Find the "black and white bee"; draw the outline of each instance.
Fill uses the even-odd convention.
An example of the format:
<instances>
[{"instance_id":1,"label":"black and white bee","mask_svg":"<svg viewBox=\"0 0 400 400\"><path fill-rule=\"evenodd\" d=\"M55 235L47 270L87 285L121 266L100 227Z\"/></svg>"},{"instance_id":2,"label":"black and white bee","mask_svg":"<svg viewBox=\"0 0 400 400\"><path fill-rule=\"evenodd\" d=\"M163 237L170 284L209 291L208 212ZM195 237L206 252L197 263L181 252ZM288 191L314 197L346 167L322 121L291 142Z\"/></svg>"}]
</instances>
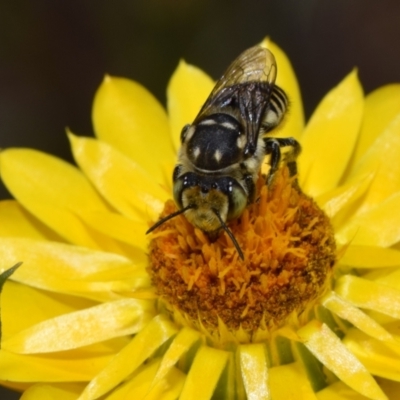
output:
<instances>
[{"instance_id":1,"label":"black and white bee","mask_svg":"<svg viewBox=\"0 0 400 400\"><path fill-rule=\"evenodd\" d=\"M178 156L178 162L173 172L174 198L179 210L160 220L147 231L149 233L168 220L183 213L189 222L206 233L211 239L215 239L222 228L230 237L242 259L244 257L239 245L226 223L242 214L246 206L255 200L255 185L265 156L269 155L270 168L266 182L270 185L281 160L281 147L289 147L284 158L293 176L296 172L296 158L300 151L300 144L293 138L272 138L269 133L283 121L288 105L288 99L283 90L275 85L277 70L274 55L267 49L259 45L244 51L230 66L215 86L193 123L185 126L181 133L181 146Z\"/></svg>"}]
</instances>

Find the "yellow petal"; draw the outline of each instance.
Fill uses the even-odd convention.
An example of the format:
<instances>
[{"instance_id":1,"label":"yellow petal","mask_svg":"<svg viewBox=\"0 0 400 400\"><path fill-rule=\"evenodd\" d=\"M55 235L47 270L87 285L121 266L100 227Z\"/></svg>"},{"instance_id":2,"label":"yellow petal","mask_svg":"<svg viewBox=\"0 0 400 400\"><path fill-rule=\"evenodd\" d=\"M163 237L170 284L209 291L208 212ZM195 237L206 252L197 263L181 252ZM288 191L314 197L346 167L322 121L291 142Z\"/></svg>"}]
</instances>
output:
<instances>
[{"instance_id":1,"label":"yellow petal","mask_svg":"<svg viewBox=\"0 0 400 400\"><path fill-rule=\"evenodd\" d=\"M130 218L154 219L158 217L162 210L165 202L169 196L166 190L162 189L160 185L149 172L144 170L138 163L130 159L108 144L94 139L86 138L82 138L69 134L71 145L75 160L97 189L113 206L124 215ZM153 156L148 155L155 161Z\"/></svg>"},{"instance_id":2,"label":"yellow petal","mask_svg":"<svg viewBox=\"0 0 400 400\"><path fill-rule=\"evenodd\" d=\"M400 165L399 161L400 157L400 110L397 116L385 129L374 142L370 148L364 155L354 169L354 172L349 176L349 180L357 179L360 176L372 172L376 172L370 188L360 208L360 212L368 210L384 201L392 195L400 191Z\"/></svg>"},{"instance_id":3,"label":"yellow petal","mask_svg":"<svg viewBox=\"0 0 400 400\"><path fill-rule=\"evenodd\" d=\"M164 355L157 372L153 380L152 386L156 384L163 379L174 366L178 361L182 355L186 353L192 346L196 342L200 339L200 334L196 331L189 328L183 327L173 341L168 349Z\"/></svg>"},{"instance_id":4,"label":"yellow petal","mask_svg":"<svg viewBox=\"0 0 400 400\"><path fill-rule=\"evenodd\" d=\"M336 232L335 237L339 243L351 243L355 245L372 246L387 247L397 243L400 239L400 192L399 192L375 207L349 219L348 223L339 228Z\"/></svg>"},{"instance_id":5,"label":"yellow petal","mask_svg":"<svg viewBox=\"0 0 400 400\"><path fill-rule=\"evenodd\" d=\"M6 281L1 296L1 303L2 307L1 312L3 341L20 331L48 319L67 313L90 307L97 304L93 301L73 296L52 293L33 288L10 281Z\"/></svg>"},{"instance_id":6,"label":"yellow petal","mask_svg":"<svg viewBox=\"0 0 400 400\"><path fill-rule=\"evenodd\" d=\"M399 362L399 356L398 345L396 352L392 346L385 345L385 343L370 337L356 329L351 329L347 334L343 340L343 342L346 346L363 364L370 372L372 374L393 380L400 381Z\"/></svg>"},{"instance_id":7,"label":"yellow petal","mask_svg":"<svg viewBox=\"0 0 400 400\"><path fill-rule=\"evenodd\" d=\"M8 381L0 380L0 384L1 386L18 392L22 392L28 389L28 388L33 385L30 383L16 382L12 382Z\"/></svg>"},{"instance_id":8,"label":"yellow petal","mask_svg":"<svg viewBox=\"0 0 400 400\"><path fill-rule=\"evenodd\" d=\"M143 364L147 358L153 354L161 345L176 333L176 329L172 323L164 316L158 315L141 331L140 331L124 349L114 357L113 361L108 364L87 386L79 398L79 400L84 400L95 399L104 394L116 386Z\"/></svg>"},{"instance_id":9,"label":"yellow petal","mask_svg":"<svg viewBox=\"0 0 400 400\"><path fill-rule=\"evenodd\" d=\"M2 342L2 348L15 353L26 354L45 353L61 351L78 348L107 340L116 337L130 335L139 331L147 324L154 314L153 304L147 301L131 299L123 299L98 305L85 310L77 311L44 321L13 336Z\"/></svg>"},{"instance_id":10,"label":"yellow petal","mask_svg":"<svg viewBox=\"0 0 400 400\"><path fill-rule=\"evenodd\" d=\"M148 242L145 233L149 227L149 223L134 221L116 213L108 212L82 212L81 215L82 219L90 226L94 229L115 239L128 244L139 249L146 258L145 253L148 248ZM136 261L139 257L135 257Z\"/></svg>"},{"instance_id":11,"label":"yellow petal","mask_svg":"<svg viewBox=\"0 0 400 400\"><path fill-rule=\"evenodd\" d=\"M299 363L292 363L290 364L271 368L269 371L270 379L270 383L272 398L275 400L316 400L316 397L307 376Z\"/></svg>"},{"instance_id":12,"label":"yellow petal","mask_svg":"<svg viewBox=\"0 0 400 400\"><path fill-rule=\"evenodd\" d=\"M61 236L74 243L94 248L100 247L96 240L101 235L96 235L83 225L75 213L80 209L99 210L108 210L105 204L99 197L90 184L77 168L59 159L34 150L24 149L9 149L0 153L0 169L3 182L19 202L29 211Z\"/></svg>"},{"instance_id":13,"label":"yellow petal","mask_svg":"<svg viewBox=\"0 0 400 400\"><path fill-rule=\"evenodd\" d=\"M134 377L121 386L114 390L110 396L107 396L107 400L145 399L148 400L174 400L178 398L185 380L185 374L176 368L172 368L166 377L155 385L150 387L151 382L154 381L154 376L161 362L157 361L144 366Z\"/></svg>"},{"instance_id":14,"label":"yellow petal","mask_svg":"<svg viewBox=\"0 0 400 400\"><path fill-rule=\"evenodd\" d=\"M0 202L0 236L21 237L27 237L39 240L53 240L62 241L61 237L54 232L28 212L17 202L14 200L5 200Z\"/></svg>"},{"instance_id":15,"label":"yellow petal","mask_svg":"<svg viewBox=\"0 0 400 400\"><path fill-rule=\"evenodd\" d=\"M185 382L180 398L180 400L190 400L194 399L199 400L207 400L211 399L213 392L222 373L228 360L229 354L228 352L204 346L199 349L196 355Z\"/></svg>"},{"instance_id":16,"label":"yellow petal","mask_svg":"<svg viewBox=\"0 0 400 400\"><path fill-rule=\"evenodd\" d=\"M372 246L365 246L351 245L347 247L346 251L340 260L339 259L340 264L356 268L375 268L396 267L400 267L400 251L388 248L384 248Z\"/></svg>"},{"instance_id":17,"label":"yellow petal","mask_svg":"<svg viewBox=\"0 0 400 400\"><path fill-rule=\"evenodd\" d=\"M400 290L395 289L383 284L381 284L358 277L349 275L345 275L338 279L335 286L335 292L354 305L358 307L376 311L398 319L400 318Z\"/></svg>"},{"instance_id":18,"label":"yellow petal","mask_svg":"<svg viewBox=\"0 0 400 400\"><path fill-rule=\"evenodd\" d=\"M264 344L249 344L239 346L239 354L242 376L248 400L252 400L263 399L267 400L271 398L270 388L268 382L268 368Z\"/></svg>"},{"instance_id":19,"label":"yellow petal","mask_svg":"<svg viewBox=\"0 0 400 400\"><path fill-rule=\"evenodd\" d=\"M400 291L400 268L384 268L380 269L372 270L370 272L366 273L363 277L368 280L371 280L377 283L388 286L392 288Z\"/></svg>"},{"instance_id":20,"label":"yellow petal","mask_svg":"<svg viewBox=\"0 0 400 400\"><path fill-rule=\"evenodd\" d=\"M83 357L69 355L69 357L54 357L54 355L45 356L41 355L23 355L11 353L3 349L0 352L0 379L21 382L81 382L88 381L109 363L113 356L112 354L87 354Z\"/></svg>"},{"instance_id":21,"label":"yellow petal","mask_svg":"<svg viewBox=\"0 0 400 400\"><path fill-rule=\"evenodd\" d=\"M379 377L378 381L380 385L383 390L387 395L389 399L396 399L400 398L400 382L396 382L391 380L380 378Z\"/></svg>"},{"instance_id":22,"label":"yellow petal","mask_svg":"<svg viewBox=\"0 0 400 400\"><path fill-rule=\"evenodd\" d=\"M379 340L393 342L394 340L392 336L380 325L372 318L359 309L335 294L333 291L323 298L321 304L329 310L341 318L350 322L356 327L367 334Z\"/></svg>"},{"instance_id":23,"label":"yellow petal","mask_svg":"<svg viewBox=\"0 0 400 400\"><path fill-rule=\"evenodd\" d=\"M81 293L84 297L99 292L129 291L139 286L138 282L144 282L142 278L148 279L144 265L139 263L135 264L130 260L116 254L94 251L84 248L53 242L46 242L20 238L0 238L0 271L5 270L17 260L25 260L20 269L11 278L16 281L47 290L73 294Z\"/></svg>"},{"instance_id":24,"label":"yellow petal","mask_svg":"<svg viewBox=\"0 0 400 400\"><path fill-rule=\"evenodd\" d=\"M187 124L191 124L209 95L213 89L214 83L210 77L202 71L196 67L186 63L185 61L181 60L177 68L173 74L168 85L167 92L167 106L173 143L176 151L180 148L180 136L182 128Z\"/></svg>"},{"instance_id":25,"label":"yellow petal","mask_svg":"<svg viewBox=\"0 0 400 400\"><path fill-rule=\"evenodd\" d=\"M53 399L62 400L75 400L78 398L79 394L83 388L83 385L75 384L56 384L52 385L39 383L30 387L28 390L24 392L20 400L55 400Z\"/></svg>"},{"instance_id":26,"label":"yellow petal","mask_svg":"<svg viewBox=\"0 0 400 400\"><path fill-rule=\"evenodd\" d=\"M162 182L164 177L161 167L162 164L175 158L170 135L167 116L163 108L153 96L143 87L136 82L121 78L106 76L96 94L93 107L93 122L96 134L98 138L110 144L134 160L158 182Z\"/></svg>"},{"instance_id":27,"label":"yellow petal","mask_svg":"<svg viewBox=\"0 0 400 400\"><path fill-rule=\"evenodd\" d=\"M304 128L304 114L300 90L295 73L289 59L283 51L273 42L268 37L260 44L269 49L274 54L277 65L278 74L277 75L276 84L284 90L288 96L290 101L290 106L288 114L286 115L284 124L273 131L273 136L280 137L293 137L299 140Z\"/></svg>"},{"instance_id":28,"label":"yellow petal","mask_svg":"<svg viewBox=\"0 0 400 400\"><path fill-rule=\"evenodd\" d=\"M301 184L305 192L313 196L317 196L334 188L342 177L353 151L358 135L363 113L363 93L355 71L353 71L335 88L329 92L318 106L306 128L301 140L303 150L298 160Z\"/></svg>"},{"instance_id":29,"label":"yellow petal","mask_svg":"<svg viewBox=\"0 0 400 400\"><path fill-rule=\"evenodd\" d=\"M317 359L337 376L341 380L356 391L371 399L378 400L387 400L387 398L369 372L357 358L349 351L338 337L324 324L321 325L318 321L312 321L298 331L299 336L303 339L305 345Z\"/></svg>"},{"instance_id":30,"label":"yellow petal","mask_svg":"<svg viewBox=\"0 0 400 400\"><path fill-rule=\"evenodd\" d=\"M370 399L356 392L342 382L339 381L332 384L317 393L316 394L318 400L368 400Z\"/></svg>"},{"instance_id":31,"label":"yellow petal","mask_svg":"<svg viewBox=\"0 0 400 400\"><path fill-rule=\"evenodd\" d=\"M391 84L379 88L366 96L365 103L365 109L361 133L355 149L352 162L353 167L356 166L362 157L368 150L374 142L377 137L382 133L396 116L400 114L400 84Z\"/></svg>"},{"instance_id":32,"label":"yellow petal","mask_svg":"<svg viewBox=\"0 0 400 400\"><path fill-rule=\"evenodd\" d=\"M329 218L333 218L341 212L348 214L352 211L352 207L359 198L364 195L369 188L375 173L369 173L352 182L347 183L317 197L316 200L319 206L325 211Z\"/></svg>"}]
</instances>

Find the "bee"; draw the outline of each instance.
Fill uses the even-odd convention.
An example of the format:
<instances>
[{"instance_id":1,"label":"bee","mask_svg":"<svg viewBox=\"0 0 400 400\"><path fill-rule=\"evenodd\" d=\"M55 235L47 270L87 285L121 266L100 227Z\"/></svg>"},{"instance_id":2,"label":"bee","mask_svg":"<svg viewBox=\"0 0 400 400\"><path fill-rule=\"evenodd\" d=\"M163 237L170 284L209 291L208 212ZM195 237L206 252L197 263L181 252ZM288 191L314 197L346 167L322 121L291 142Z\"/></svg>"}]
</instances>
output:
<instances>
[{"instance_id":1,"label":"bee","mask_svg":"<svg viewBox=\"0 0 400 400\"><path fill-rule=\"evenodd\" d=\"M184 126L180 135L181 145L178 155L178 161L173 172L173 195L179 210L161 219L146 232L149 233L168 220L183 213L189 222L206 233L214 241L222 229L228 234L242 259L244 255L234 236L225 222L240 216L248 204L254 202L256 194L256 182L265 156L269 155L270 169L265 183L270 185L279 166L282 156L281 147L289 147L285 160L292 175L296 174L296 158L300 151L300 144L293 138L276 138L269 136L270 132L282 122L288 107L288 99L284 91L275 84L277 66L273 54L267 49L259 45L250 48L242 53L228 68L224 74L218 81L192 124Z\"/></svg>"}]
</instances>

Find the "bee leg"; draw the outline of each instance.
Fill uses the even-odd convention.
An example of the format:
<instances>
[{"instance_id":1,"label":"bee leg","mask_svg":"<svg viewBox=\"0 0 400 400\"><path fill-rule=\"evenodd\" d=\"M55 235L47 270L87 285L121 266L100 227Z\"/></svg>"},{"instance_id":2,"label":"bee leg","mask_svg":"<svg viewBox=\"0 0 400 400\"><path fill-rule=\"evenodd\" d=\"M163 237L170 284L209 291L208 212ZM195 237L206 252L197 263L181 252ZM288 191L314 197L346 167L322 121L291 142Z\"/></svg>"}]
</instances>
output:
<instances>
[{"instance_id":1,"label":"bee leg","mask_svg":"<svg viewBox=\"0 0 400 400\"><path fill-rule=\"evenodd\" d=\"M267 184L270 185L272 181L274 175L278 167L281 157L281 152L280 145L278 139L272 138L264 138L265 148L265 154L269 154L271 155L270 164L270 169L269 174L267 180Z\"/></svg>"},{"instance_id":2,"label":"bee leg","mask_svg":"<svg viewBox=\"0 0 400 400\"><path fill-rule=\"evenodd\" d=\"M287 138L271 138L268 137L264 138L266 154L271 154L271 167L267 182L269 185L271 182L274 174L278 168L279 163L281 158L281 147L291 147L291 149L286 153L285 157L285 161L287 165L289 170L290 176L295 176L297 173L297 167L296 160L301 150L301 146L297 140L291 137Z\"/></svg>"},{"instance_id":3,"label":"bee leg","mask_svg":"<svg viewBox=\"0 0 400 400\"><path fill-rule=\"evenodd\" d=\"M290 138L285 138L277 139L282 147L290 146L291 148L287 153L285 156L285 161L289 170L290 176L294 176L297 175L297 165L296 160L301 151L301 147L299 143L295 138L289 137Z\"/></svg>"}]
</instances>

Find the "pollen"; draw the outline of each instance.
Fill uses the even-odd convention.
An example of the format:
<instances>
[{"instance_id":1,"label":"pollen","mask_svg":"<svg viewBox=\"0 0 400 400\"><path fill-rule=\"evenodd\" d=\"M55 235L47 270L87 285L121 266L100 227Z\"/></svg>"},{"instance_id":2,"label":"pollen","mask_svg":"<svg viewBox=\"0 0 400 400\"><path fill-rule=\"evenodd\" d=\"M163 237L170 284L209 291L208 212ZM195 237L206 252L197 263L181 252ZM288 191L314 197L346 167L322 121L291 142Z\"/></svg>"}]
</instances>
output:
<instances>
[{"instance_id":1,"label":"pollen","mask_svg":"<svg viewBox=\"0 0 400 400\"><path fill-rule=\"evenodd\" d=\"M178 314L180 320L195 328L205 331L213 336L217 335L222 323L231 334L244 331L250 339L258 331L272 332L281 327L290 320L300 324L303 317L312 311L314 305L329 287L336 258L336 248L330 221L314 200L301 191L295 178L289 176L288 168L284 167L275 173L274 181L268 187L264 176L260 175L257 184L257 194L255 202L249 205L238 219L230 221L228 225L244 254L244 261L239 256L237 250L228 235L222 229L216 240L211 240L205 232L195 228L181 215L162 224L152 236L149 250L150 264L148 271L161 301L174 319ZM176 211L176 207L172 200L166 203L161 218Z\"/></svg>"}]
</instances>

